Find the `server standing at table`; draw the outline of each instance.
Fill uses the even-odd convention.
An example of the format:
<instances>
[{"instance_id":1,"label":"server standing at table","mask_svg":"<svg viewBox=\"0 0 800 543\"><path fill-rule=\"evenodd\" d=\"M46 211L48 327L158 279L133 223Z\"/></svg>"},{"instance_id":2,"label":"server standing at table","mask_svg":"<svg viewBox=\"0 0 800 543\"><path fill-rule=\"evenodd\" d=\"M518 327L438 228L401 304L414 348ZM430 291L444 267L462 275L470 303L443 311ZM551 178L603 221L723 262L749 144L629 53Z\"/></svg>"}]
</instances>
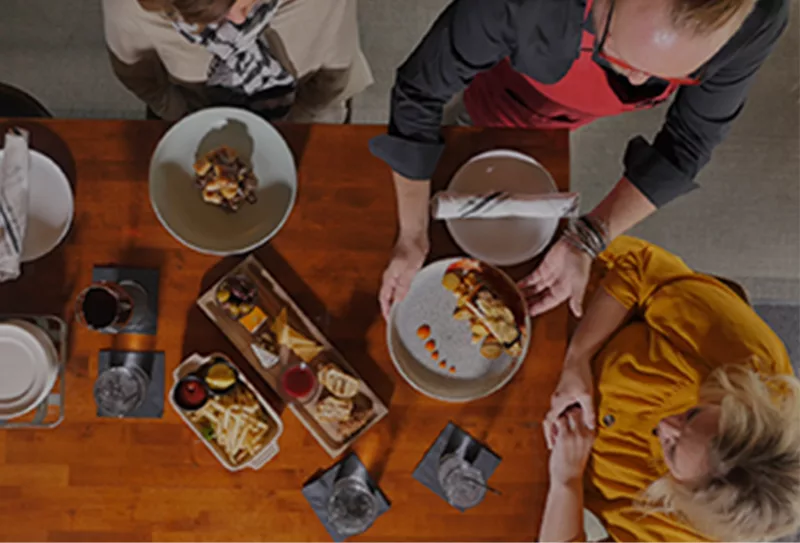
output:
<instances>
[{"instance_id":1,"label":"server standing at table","mask_svg":"<svg viewBox=\"0 0 800 543\"><path fill-rule=\"evenodd\" d=\"M482 126L528 128L576 128L602 117L648 108L675 97L661 130L651 143L641 137L633 138L624 154L624 174L606 198L581 221L570 236L559 240L548 253L539 269L522 282L533 315L541 313L569 299L573 312L579 314L592 258L611 240L674 199L696 188L694 179L743 108L751 82L788 23L788 0L453 0L408 60L399 68L392 96L392 114L388 134L372 140L372 151L393 169L399 216L399 233L394 252L383 279L380 300L385 316L394 302L401 300L428 253L428 204L431 178L444 146L439 131L447 102L460 122Z\"/></svg>"}]
</instances>

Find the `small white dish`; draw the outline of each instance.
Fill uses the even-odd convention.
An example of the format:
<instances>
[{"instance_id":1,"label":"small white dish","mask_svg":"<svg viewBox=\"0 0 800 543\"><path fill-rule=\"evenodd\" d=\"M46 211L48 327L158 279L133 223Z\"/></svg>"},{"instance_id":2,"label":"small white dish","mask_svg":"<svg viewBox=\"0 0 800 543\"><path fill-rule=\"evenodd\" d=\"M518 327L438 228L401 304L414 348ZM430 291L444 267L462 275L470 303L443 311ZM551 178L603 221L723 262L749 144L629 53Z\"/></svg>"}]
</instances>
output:
<instances>
[{"instance_id":1,"label":"small white dish","mask_svg":"<svg viewBox=\"0 0 800 543\"><path fill-rule=\"evenodd\" d=\"M435 262L422 269L416 276L405 299L393 307L387 327L387 343L393 363L400 374L414 389L427 396L443 401L456 403L473 401L492 394L507 384L520 368L527 354L531 332L531 320L525 308L523 297L513 282L498 269L493 270L508 283L508 291L515 293L517 299L505 302L518 304L517 312L524 316L524 335L520 357L512 357L505 352L496 360L488 360L480 355L480 345L472 344L469 323L456 320L452 316L457 304L456 297L442 285L442 278L450 265L464 259L456 258ZM423 323L431 327L431 337L436 343L439 360L433 360L425 347L426 340L418 338L417 330ZM449 374L449 366L456 366L456 374ZM448 362L445 369L438 367L441 360Z\"/></svg>"},{"instance_id":2,"label":"small white dish","mask_svg":"<svg viewBox=\"0 0 800 543\"><path fill-rule=\"evenodd\" d=\"M37 407L51 391L58 373L58 354L50 338L36 326L23 321L12 320L0 323L0 420L8 420L25 414Z\"/></svg>"},{"instance_id":3,"label":"small white dish","mask_svg":"<svg viewBox=\"0 0 800 543\"><path fill-rule=\"evenodd\" d=\"M49 157L35 150L30 150L29 189L29 205L27 213L28 219L21 258L21 262L32 262L48 254L58 246L68 234L74 215L74 199L71 186L62 169ZM0 150L0 162L4 151Z\"/></svg>"},{"instance_id":4,"label":"small white dish","mask_svg":"<svg viewBox=\"0 0 800 543\"><path fill-rule=\"evenodd\" d=\"M500 219L457 219L445 221L448 229L457 244L470 256L496 266L513 266L530 260L546 248L556 231L559 220L555 218L504 218ZM493 150L474 157L461 167L450 182L448 191L470 194L483 194L495 191L523 194L546 194L558 191L552 176L533 158L518 152L509 150Z\"/></svg>"},{"instance_id":5,"label":"small white dish","mask_svg":"<svg viewBox=\"0 0 800 543\"><path fill-rule=\"evenodd\" d=\"M160 222L181 243L201 253L223 256L250 252L274 237L287 221L295 202L297 190L297 174L293 156L285 140L271 124L251 112L235 108L211 108L200 111L181 120L168 131L159 143L151 160L149 187L151 203ZM223 145L232 148L243 161L252 167L258 182L256 190L257 203L244 203L237 212L231 213L203 201L201 189L195 183L194 164L207 153Z\"/></svg>"}]
</instances>

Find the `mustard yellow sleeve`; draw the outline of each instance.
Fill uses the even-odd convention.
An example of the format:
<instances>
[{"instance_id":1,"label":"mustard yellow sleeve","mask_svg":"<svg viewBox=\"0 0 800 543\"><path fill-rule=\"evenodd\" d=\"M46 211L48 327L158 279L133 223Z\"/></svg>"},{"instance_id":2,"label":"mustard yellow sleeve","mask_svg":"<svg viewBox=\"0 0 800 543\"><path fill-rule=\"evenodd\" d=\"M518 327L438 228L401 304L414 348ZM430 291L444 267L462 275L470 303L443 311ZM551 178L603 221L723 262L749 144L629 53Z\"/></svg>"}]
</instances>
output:
<instances>
[{"instance_id":1,"label":"mustard yellow sleeve","mask_svg":"<svg viewBox=\"0 0 800 543\"><path fill-rule=\"evenodd\" d=\"M681 259L662 249L643 240L626 236L622 236L615 239L599 258L608 270L601 284L605 290L627 308L640 307L659 286L684 276L694 273Z\"/></svg>"},{"instance_id":2,"label":"mustard yellow sleeve","mask_svg":"<svg viewBox=\"0 0 800 543\"><path fill-rule=\"evenodd\" d=\"M765 374L792 372L791 364L784 345L778 337L744 300L716 279L690 269L682 260L665 250L641 240L628 237L620 237L600 256L607 269L602 285L605 290L627 308L634 308L640 318L675 350L710 369L729 364L746 364Z\"/></svg>"}]
</instances>

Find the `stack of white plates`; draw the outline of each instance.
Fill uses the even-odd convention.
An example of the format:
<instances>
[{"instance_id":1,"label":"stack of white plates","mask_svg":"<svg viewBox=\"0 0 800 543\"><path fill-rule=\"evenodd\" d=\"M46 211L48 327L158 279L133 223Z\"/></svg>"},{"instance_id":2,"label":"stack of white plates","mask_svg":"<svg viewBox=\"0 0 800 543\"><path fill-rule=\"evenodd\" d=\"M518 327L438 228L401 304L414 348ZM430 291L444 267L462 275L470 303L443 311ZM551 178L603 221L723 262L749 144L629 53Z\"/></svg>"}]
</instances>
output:
<instances>
[{"instance_id":1,"label":"stack of white plates","mask_svg":"<svg viewBox=\"0 0 800 543\"><path fill-rule=\"evenodd\" d=\"M0 420L8 420L24 414L32 410L42 403L50 392L57 377L58 365L58 355L53 343L43 330L32 324L17 319L0 323Z\"/></svg>"}]
</instances>

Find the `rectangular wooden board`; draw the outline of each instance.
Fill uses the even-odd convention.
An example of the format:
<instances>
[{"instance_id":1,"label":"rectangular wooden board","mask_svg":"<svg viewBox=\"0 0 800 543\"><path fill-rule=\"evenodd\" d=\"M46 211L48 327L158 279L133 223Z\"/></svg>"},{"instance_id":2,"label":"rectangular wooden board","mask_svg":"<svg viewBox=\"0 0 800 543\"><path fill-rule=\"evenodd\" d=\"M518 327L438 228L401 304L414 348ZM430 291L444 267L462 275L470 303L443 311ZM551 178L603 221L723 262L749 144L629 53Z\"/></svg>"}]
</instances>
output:
<instances>
[{"instance_id":1,"label":"rectangular wooden board","mask_svg":"<svg viewBox=\"0 0 800 543\"><path fill-rule=\"evenodd\" d=\"M347 428L345 423L336 423L320 420L313 413L317 402L330 394L321 385L322 393L315 401L304 404L292 401L286 403L328 454L335 457L347 450L362 434L388 414L388 409L367 383L320 331L255 257L251 255L202 295L197 304L239 350L250 365L279 396L286 398L281 389L280 376L285 367L301 361L295 354L287 349L289 360L268 368L260 359L253 347L258 344L257 335L269 330L283 309L287 309L288 323L291 328L322 346L322 352L309 363L316 372L323 364L332 363L361 382L357 398L360 406L368 405L363 421L354 428ZM266 321L253 332L229 315L217 301L216 291L227 279L236 276L243 276L257 287L256 307L266 315ZM252 316L241 320L252 323Z\"/></svg>"}]
</instances>

